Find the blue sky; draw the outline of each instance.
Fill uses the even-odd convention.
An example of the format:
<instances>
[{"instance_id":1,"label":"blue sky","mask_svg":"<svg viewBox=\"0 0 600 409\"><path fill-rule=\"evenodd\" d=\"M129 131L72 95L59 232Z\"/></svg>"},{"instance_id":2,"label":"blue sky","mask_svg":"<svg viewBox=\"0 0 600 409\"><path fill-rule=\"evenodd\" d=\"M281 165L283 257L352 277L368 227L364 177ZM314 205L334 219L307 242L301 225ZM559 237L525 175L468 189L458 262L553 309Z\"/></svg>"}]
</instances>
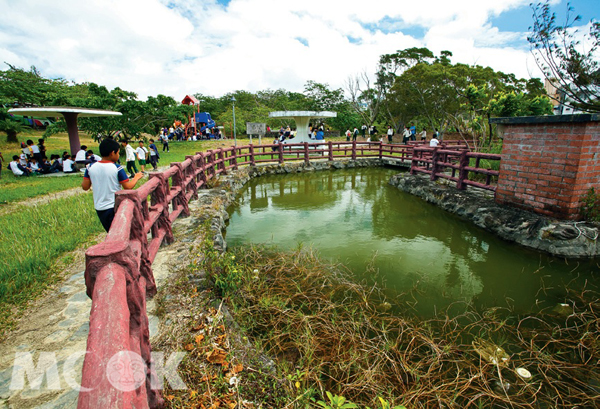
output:
<instances>
[{"instance_id":1,"label":"blue sky","mask_svg":"<svg viewBox=\"0 0 600 409\"><path fill-rule=\"evenodd\" d=\"M526 32L532 24L529 0L420 0L416 1L358 0L65 0L53 2L0 0L3 17L0 21L0 60L24 68L35 65L44 76L79 82L94 82L112 88L118 86L137 93L142 99L150 95L165 94L180 100L189 92L218 96L237 90L254 91L279 88L301 92L309 80L344 89L349 78L364 74L373 77L380 55L411 47L427 47L437 55L443 50L452 51L452 62L483 65L524 78L542 76L529 51ZM570 2L585 24L593 17L598 17L598 0L577 0ZM566 9L566 1L552 0L560 21Z\"/></svg>"},{"instance_id":2,"label":"blue sky","mask_svg":"<svg viewBox=\"0 0 600 409\"><path fill-rule=\"evenodd\" d=\"M532 8L527 4L502 13L498 16L491 19L491 23L503 31L508 31L523 32L527 31L532 24ZM574 9L574 15L580 15L582 18L581 23L588 23L593 17L598 18L598 11L600 8L600 1L596 0L575 0L569 2ZM550 7L557 14L557 22L562 23L567 10L567 1L563 1Z\"/></svg>"}]
</instances>

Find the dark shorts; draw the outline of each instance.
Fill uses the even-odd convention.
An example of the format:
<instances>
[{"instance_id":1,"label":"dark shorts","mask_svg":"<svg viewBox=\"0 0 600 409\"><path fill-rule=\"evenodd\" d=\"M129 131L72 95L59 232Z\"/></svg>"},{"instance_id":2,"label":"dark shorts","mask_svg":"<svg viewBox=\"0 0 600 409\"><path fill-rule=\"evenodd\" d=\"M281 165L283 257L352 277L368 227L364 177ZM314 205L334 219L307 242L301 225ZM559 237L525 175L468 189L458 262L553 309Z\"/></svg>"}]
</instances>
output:
<instances>
[{"instance_id":1,"label":"dark shorts","mask_svg":"<svg viewBox=\"0 0 600 409\"><path fill-rule=\"evenodd\" d=\"M101 223L106 231L108 232L112 223L115 214L114 212L114 208L109 208L111 209L101 210L96 210L96 211Z\"/></svg>"}]
</instances>

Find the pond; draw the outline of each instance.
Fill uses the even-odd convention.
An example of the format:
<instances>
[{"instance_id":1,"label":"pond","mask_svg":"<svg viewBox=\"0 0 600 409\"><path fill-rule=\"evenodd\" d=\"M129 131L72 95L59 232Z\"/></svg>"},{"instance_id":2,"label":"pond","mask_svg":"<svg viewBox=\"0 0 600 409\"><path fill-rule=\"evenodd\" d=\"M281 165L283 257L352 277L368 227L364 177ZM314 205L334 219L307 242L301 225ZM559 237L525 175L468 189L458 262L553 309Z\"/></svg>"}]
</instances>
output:
<instances>
[{"instance_id":1,"label":"pond","mask_svg":"<svg viewBox=\"0 0 600 409\"><path fill-rule=\"evenodd\" d=\"M600 269L594 261L574 262L553 258L502 240L469 223L422 200L390 186L387 182L399 170L386 168L360 168L295 174L264 176L251 180L240 192L236 204L229 209L230 219L225 238L229 246L241 246L253 243L274 245L284 250L296 249L300 245L313 247L326 259L346 265L358 278L381 283L391 295L395 295L412 306L419 316L430 316L448 307L464 309L467 305L479 309L491 307L507 307L516 313L523 313L567 302L565 287L580 289L598 275Z\"/></svg>"}]
</instances>

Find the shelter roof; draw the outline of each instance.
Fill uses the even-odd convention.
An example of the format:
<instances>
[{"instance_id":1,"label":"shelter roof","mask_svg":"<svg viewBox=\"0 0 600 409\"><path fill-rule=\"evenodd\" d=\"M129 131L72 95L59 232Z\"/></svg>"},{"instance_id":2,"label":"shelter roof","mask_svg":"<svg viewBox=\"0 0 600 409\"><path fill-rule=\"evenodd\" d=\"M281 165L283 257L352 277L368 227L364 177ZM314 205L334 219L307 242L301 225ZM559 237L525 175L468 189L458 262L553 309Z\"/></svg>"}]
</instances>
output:
<instances>
[{"instance_id":1,"label":"shelter roof","mask_svg":"<svg viewBox=\"0 0 600 409\"><path fill-rule=\"evenodd\" d=\"M14 108L7 110L10 113L27 116L54 117L57 117L66 113L73 113L78 114L79 117L90 117L113 116L121 116L122 113L108 110L73 107L31 107L29 108Z\"/></svg>"}]
</instances>

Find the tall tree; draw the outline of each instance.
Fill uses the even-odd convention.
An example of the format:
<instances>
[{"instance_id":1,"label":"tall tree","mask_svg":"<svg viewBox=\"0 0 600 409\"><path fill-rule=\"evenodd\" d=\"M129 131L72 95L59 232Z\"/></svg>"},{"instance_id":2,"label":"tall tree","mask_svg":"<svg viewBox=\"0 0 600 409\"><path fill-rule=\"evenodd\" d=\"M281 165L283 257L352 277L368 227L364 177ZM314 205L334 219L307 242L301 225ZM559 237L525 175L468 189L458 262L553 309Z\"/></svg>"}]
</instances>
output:
<instances>
[{"instance_id":1,"label":"tall tree","mask_svg":"<svg viewBox=\"0 0 600 409\"><path fill-rule=\"evenodd\" d=\"M590 30L584 37L586 43L584 47L578 39L579 30L574 28L575 23L580 21L581 17L574 14L574 9L568 5L565 21L563 25L556 24L556 14L551 11L548 1L542 3L532 4L533 14L533 25L530 29L531 34L528 38L531 51L535 58L537 64L548 80L554 83L563 92L569 97L566 101L560 101L585 111L592 112L600 112L600 68L599 64L600 28L600 23L592 20L590 24Z\"/></svg>"}]
</instances>

